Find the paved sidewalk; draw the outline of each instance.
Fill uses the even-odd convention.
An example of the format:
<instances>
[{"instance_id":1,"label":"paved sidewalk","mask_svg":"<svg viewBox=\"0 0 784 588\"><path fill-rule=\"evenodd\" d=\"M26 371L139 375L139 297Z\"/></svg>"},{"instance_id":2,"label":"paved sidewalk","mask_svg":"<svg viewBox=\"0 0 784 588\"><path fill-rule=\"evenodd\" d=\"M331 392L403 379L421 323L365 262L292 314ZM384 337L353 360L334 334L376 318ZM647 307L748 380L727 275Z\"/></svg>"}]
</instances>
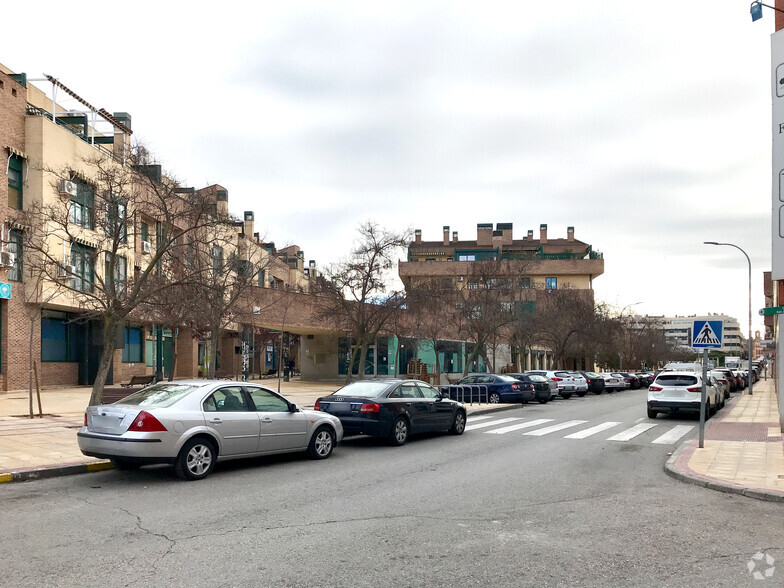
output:
<instances>
[{"instance_id":1,"label":"paved sidewalk","mask_svg":"<svg viewBox=\"0 0 784 588\"><path fill-rule=\"evenodd\" d=\"M0 396L0 483L66 475L112 468L110 462L84 456L78 448L76 433L83 423L84 411L88 404L91 391L91 387L71 387L67 388L41 390L42 417L29 418L29 401L27 392L14 392ZM280 392L290 400L305 408L312 408L317 398L332 392L341 386L342 382L303 382L295 378L288 382L280 381ZM520 405L475 405L467 405L469 413L493 411L515 408ZM278 379L264 379L255 381L274 390L278 390ZM37 402L34 397L34 414L37 414Z\"/></svg>"},{"instance_id":2,"label":"paved sidewalk","mask_svg":"<svg viewBox=\"0 0 784 588\"><path fill-rule=\"evenodd\" d=\"M732 400L725 409L708 421L706 427L704 448L700 449L697 440L687 441L674 453L665 466L668 473L679 479L714 489L766 500L784 502L784 445L778 419L777 397L773 378L759 381L754 387L754 393L751 397L745 392Z\"/></svg>"}]
</instances>

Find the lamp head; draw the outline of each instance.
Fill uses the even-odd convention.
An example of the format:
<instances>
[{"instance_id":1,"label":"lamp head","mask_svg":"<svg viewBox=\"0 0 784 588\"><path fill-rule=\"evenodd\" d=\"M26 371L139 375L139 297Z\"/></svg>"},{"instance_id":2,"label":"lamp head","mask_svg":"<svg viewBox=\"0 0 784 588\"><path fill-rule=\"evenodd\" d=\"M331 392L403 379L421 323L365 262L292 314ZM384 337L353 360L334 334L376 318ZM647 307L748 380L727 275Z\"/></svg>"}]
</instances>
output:
<instances>
[{"instance_id":1,"label":"lamp head","mask_svg":"<svg viewBox=\"0 0 784 588\"><path fill-rule=\"evenodd\" d=\"M711 241L707 241L703 243L709 245L720 245L718 244L720 243Z\"/></svg>"}]
</instances>

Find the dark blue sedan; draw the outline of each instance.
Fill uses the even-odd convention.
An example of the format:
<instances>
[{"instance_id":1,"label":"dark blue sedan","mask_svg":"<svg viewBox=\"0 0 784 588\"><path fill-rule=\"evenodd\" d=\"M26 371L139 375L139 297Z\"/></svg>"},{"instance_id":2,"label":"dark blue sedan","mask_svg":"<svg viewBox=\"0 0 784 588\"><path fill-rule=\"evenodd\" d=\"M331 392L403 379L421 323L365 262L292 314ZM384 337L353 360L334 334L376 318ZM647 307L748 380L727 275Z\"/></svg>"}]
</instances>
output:
<instances>
[{"instance_id":1,"label":"dark blue sedan","mask_svg":"<svg viewBox=\"0 0 784 588\"><path fill-rule=\"evenodd\" d=\"M523 384L515 378L507 375L491 374L478 374L466 376L454 384L442 388L443 392L449 395L449 397L461 401L470 401L487 402L493 404L502 403L524 403L534 399L536 393L528 386Z\"/></svg>"}]
</instances>

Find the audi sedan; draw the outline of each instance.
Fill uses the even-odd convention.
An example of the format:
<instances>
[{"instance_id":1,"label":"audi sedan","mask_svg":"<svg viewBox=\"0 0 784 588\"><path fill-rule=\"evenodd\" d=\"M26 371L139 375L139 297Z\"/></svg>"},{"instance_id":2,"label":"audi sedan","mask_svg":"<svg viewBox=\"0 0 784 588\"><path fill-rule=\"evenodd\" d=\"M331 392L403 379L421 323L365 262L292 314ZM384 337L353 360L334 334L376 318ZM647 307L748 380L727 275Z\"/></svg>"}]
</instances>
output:
<instances>
[{"instance_id":1,"label":"audi sedan","mask_svg":"<svg viewBox=\"0 0 784 588\"><path fill-rule=\"evenodd\" d=\"M119 469L132 469L146 464L161 463L173 465L178 476L188 480L202 479L212 472L217 461L290 452L306 452L313 459L327 459L344 435L340 419L325 413L302 409L270 389L244 382L192 380L158 383L136 392L112 404L87 407L83 425L78 434L78 444L83 454L94 457L108 459Z\"/></svg>"},{"instance_id":2,"label":"audi sedan","mask_svg":"<svg viewBox=\"0 0 784 588\"><path fill-rule=\"evenodd\" d=\"M411 434L447 431L455 436L464 433L466 422L466 410L463 404L449 399L427 383L418 380L386 379L353 382L341 388L332 394L318 399L315 404L315 409L339 418L346 435L365 435L385 438L392 445L399 446L405 444Z\"/></svg>"}]
</instances>

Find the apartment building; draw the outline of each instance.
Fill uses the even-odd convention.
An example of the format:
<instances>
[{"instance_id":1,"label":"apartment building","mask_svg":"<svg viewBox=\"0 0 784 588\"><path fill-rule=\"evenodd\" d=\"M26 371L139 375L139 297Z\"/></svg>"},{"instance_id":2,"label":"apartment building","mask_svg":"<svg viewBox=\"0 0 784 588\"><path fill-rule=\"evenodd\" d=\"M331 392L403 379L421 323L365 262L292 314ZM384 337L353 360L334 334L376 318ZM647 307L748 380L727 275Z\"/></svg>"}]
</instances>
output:
<instances>
[{"instance_id":1,"label":"apartment building","mask_svg":"<svg viewBox=\"0 0 784 588\"><path fill-rule=\"evenodd\" d=\"M669 346L673 348L690 348L693 338L692 328L695 320L723 321L723 346L719 351L732 355L741 355L747 353L748 343L744 336L737 318L722 314L711 314L703 315L675 316L670 317L662 316L650 316L645 318L654 320L658 328L664 331L664 337Z\"/></svg>"},{"instance_id":2,"label":"apartment building","mask_svg":"<svg viewBox=\"0 0 784 588\"><path fill-rule=\"evenodd\" d=\"M233 219L228 212L228 189L218 184L199 189L176 185L165 176L160 165L132 156L132 116L96 107L51 75L33 80L0 64L0 148L5 158L6 181L0 181L0 374L2 391L27 388L30 376L32 355L41 385L89 385L95 380L103 353L113 354L106 383L126 381L133 375L149 374L160 368L181 377L195 377L206 370L209 361L222 362L221 371L235 374L239 348L247 362L249 327L271 330L261 319L248 319L256 310L272 304L260 301L268 291L308 291L311 277L317 274L314 260L304 267L304 253L295 246L279 251L254 231L254 212L246 211L243 219ZM132 288L147 276L150 288L167 278L192 268L203 252L212 270L253 279L253 288L243 298L233 320L221 322L217 350L209 354L210 333L194 319L177 324L177 313L148 305L123 316L113 350L105 350L101 312L133 295ZM260 372L267 363L276 364L277 345L270 354L265 348L256 352ZM182 255L156 258L158 250L175 242ZM200 230L188 224L199 213ZM196 301L184 299L177 301L182 307ZM195 203L208 203L203 211Z\"/></svg>"}]
</instances>

